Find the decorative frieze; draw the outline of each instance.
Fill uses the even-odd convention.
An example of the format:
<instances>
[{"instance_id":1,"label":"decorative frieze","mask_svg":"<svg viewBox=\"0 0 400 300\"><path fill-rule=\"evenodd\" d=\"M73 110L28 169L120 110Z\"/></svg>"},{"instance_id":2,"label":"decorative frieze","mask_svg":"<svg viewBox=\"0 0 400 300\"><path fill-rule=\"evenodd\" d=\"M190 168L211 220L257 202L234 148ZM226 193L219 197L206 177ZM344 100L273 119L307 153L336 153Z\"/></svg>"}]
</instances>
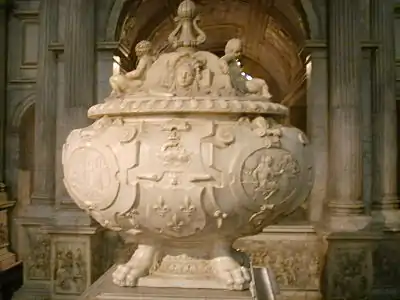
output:
<instances>
[{"instance_id":1,"label":"decorative frieze","mask_svg":"<svg viewBox=\"0 0 400 300\"><path fill-rule=\"evenodd\" d=\"M275 275L280 288L283 291L295 289L302 290L311 290L318 291L320 286L320 280L323 264L323 252L322 244L319 240L313 239L303 239L299 236L295 237L286 235L283 235L278 238L271 236L261 239L256 240L244 238L239 240L235 245L250 255L251 259L254 266L271 268Z\"/></svg>"}]
</instances>

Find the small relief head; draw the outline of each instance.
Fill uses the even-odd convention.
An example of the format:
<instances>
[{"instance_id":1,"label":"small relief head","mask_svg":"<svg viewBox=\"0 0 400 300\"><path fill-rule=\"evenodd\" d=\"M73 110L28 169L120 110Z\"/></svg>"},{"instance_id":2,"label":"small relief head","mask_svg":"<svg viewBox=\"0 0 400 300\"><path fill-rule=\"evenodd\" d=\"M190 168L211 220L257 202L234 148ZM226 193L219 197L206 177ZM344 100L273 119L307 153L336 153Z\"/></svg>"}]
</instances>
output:
<instances>
[{"instance_id":1,"label":"small relief head","mask_svg":"<svg viewBox=\"0 0 400 300\"><path fill-rule=\"evenodd\" d=\"M240 57L242 54L242 42L240 39L236 38L235 38L228 41L225 47L225 54L229 54L232 55L232 53L235 57L236 58L240 58Z\"/></svg>"},{"instance_id":2,"label":"small relief head","mask_svg":"<svg viewBox=\"0 0 400 300\"><path fill-rule=\"evenodd\" d=\"M186 88L192 85L195 79L196 70L195 69L192 64L191 65L188 61L177 66L176 73L176 82L178 86Z\"/></svg>"},{"instance_id":3,"label":"small relief head","mask_svg":"<svg viewBox=\"0 0 400 300\"><path fill-rule=\"evenodd\" d=\"M144 40L142 41L140 41L135 47L135 52L138 57L140 57L142 56L150 53L152 49L152 44L150 41Z\"/></svg>"}]
</instances>

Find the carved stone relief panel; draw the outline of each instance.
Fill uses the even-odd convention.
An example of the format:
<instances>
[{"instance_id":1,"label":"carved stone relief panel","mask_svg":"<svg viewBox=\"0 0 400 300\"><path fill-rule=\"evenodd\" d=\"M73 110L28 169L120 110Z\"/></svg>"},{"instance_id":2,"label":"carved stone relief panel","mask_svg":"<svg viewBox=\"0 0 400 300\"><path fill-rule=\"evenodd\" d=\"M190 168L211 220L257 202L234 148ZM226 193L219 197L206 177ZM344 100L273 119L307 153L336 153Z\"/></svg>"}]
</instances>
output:
<instances>
[{"instance_id":1,"label":"carved stone relief panel","mask_svg":"<svg viewBox=\"0 0 400 300\"><path fill-rule=\"evenodd\" d=\"M332 242L328 251L327 268L325 273L328 281L328 299L347 300L360 299L358 300L368 299L372 282L372 278L371 274L372 264L371 249L367 244L344 241L336 242Z\"/></svg>"},{"instance_id":2,"label":"carved stone relief panel","mask_svg":"<svg viewBox=\"0 0 400 300\"><path fill-rule=\"evenodd\" d=\"M89 277L88 270L88 255L89 257L88 248L89 244L87 240L74 237L56 237L53 243L52 256L53 254L52 289L54 294L80 295L90 284L88 278Z\"/></svg>"},{"instance_id":3,"label":"carved stone relief panel","mask_svg":"<svg viewBox=\"0 0 400 300\"><path fill-rule=\"evenodd\" d=\"M23 256L24 263L24 267L25 275L26 279L31 280L36 280L43 281L50 280L51 275L50 260L50 236L41 232L39 227L35 226L36 227L26 228L27 246L26 244L27 253Z\"/></svg>"},{"instance_id":4,"label":"carved stone relief panel","mask_svg":"<svg viewBox=\"0 0 400 300\"><path fill-rule=\"evenodd\" d=\"M270 267L274 272L279 285L281 289L319 290L320 282L320 277L322 266L322 260L323 254L321 250L322 244L316 240L294 239L288 236L281 235L278 240L265 235L265 239L256 241L248 239L242 239L237 242L236 246L250 254L252 261L255 266Z\"/></svg>"},{"instance_id":5,"label":"carved stone relief panel","mask_svg":"<svg viewBox=\"0 0 400 300\"><path fill-rule=\"evenodd\" d=\"M383 288L397 288L398 290L398 286L400 275L400 240L387 240L379 243L372 253L373 267L373 284L374 288L382 289Z\"/></svg>"}]
</instances>

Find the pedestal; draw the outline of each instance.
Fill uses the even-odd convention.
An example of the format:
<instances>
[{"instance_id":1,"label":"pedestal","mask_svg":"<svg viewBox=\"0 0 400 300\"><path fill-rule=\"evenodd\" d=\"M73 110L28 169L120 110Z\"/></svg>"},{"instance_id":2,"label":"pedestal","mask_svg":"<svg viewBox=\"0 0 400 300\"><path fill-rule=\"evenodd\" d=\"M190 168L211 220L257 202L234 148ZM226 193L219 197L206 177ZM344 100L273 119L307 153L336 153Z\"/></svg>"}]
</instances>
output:
<instances>
[{"instance_id":1,"label":"pedestal","mask_svg":"<svg viewBox=\"0 0 400 300\"><path fill-rule=\"evenodd\" d=\"M142 300L148 299L155 300L196 299L201 300L207 299L208 300L226 300L230 299L235 300L249 300L254 299L249 291L232 291L209 289L192 289L170 288L137 287L133 288L121 287L112 283L112 274L117 266L113 266L82 295L79 300Z\"/></svg>"},{"instance_id":2,"label":"pedestal","mask_svg":"<svg viewBox=\"0 0 400 300\"><path fill-rule=\"evenodd\" d=\"M43 228L51 237L51 288L50 286L51 299L68 300L68 299L75 300L104 272L102 265L103 261L101 244L103 231L97 227L79 227L81 228L62 226L59 227L58 226Z\"/></svg>"},{"instance_id":3,"label":"pedestal","mask_svg":"<svg viewBox=\"0 0 400 300\"><path fill-rule=\"evenodd\" d=\"M16 203L12 201L8 201L5 190L5 185L0 182L0 271L6 270L10 268L16 264L16 254L9 252L8 248L9 244L8 213L8 209L12 208Z\"/></svg>"}]
</instances>

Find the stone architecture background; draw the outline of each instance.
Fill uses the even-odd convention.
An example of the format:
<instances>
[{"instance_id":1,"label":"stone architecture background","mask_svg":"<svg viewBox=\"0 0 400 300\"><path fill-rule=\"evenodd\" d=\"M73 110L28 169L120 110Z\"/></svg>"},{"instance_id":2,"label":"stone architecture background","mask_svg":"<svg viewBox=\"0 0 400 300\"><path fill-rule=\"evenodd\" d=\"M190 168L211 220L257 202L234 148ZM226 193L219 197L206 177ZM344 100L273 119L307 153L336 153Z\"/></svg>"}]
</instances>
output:
<instances>
[{"instance_id":1,"label":"stone architecture background","mask_svg":"<svg viewBox=\"0 0 400 300\"><path fill-rule=\"evenodd\" d=\"M290 122L306 132L313 146L316 172L315 186L306 204L280 224L267 228L261 235L237 241L237 247L249 251L255 265L269 266L275 271L282 293L282 299L400 299L400 288L397 284L400 272L400 219L398 195L398 148L400 101L400 0L255 0L251 1L227 0L198 0L202 15L202 25L209 38L204 46L217 54L221 53L227 40L233 37L243 38L246 45L242 62L246 73L264 79L269 83L274 99L289 106L291 110ZM136 64L132 47L141 39L151 39L159 52L167 51L165 40L173 25L173 16L179 0L1 0L0 6L0 181L6 184L9 198L18 202L11 216L12 249L24 263L24 287L15 295L16 299L74 299L109 267L115 259L121 259L136 246L124 243L122 238L110 232L105 232L74 205L63 187L61 169L61 148L66 136L71 130L88 124L86 113L88 106L102 101L110 91L108 80L115 68L130 69Z\"/></svg>"}]
</instances>

